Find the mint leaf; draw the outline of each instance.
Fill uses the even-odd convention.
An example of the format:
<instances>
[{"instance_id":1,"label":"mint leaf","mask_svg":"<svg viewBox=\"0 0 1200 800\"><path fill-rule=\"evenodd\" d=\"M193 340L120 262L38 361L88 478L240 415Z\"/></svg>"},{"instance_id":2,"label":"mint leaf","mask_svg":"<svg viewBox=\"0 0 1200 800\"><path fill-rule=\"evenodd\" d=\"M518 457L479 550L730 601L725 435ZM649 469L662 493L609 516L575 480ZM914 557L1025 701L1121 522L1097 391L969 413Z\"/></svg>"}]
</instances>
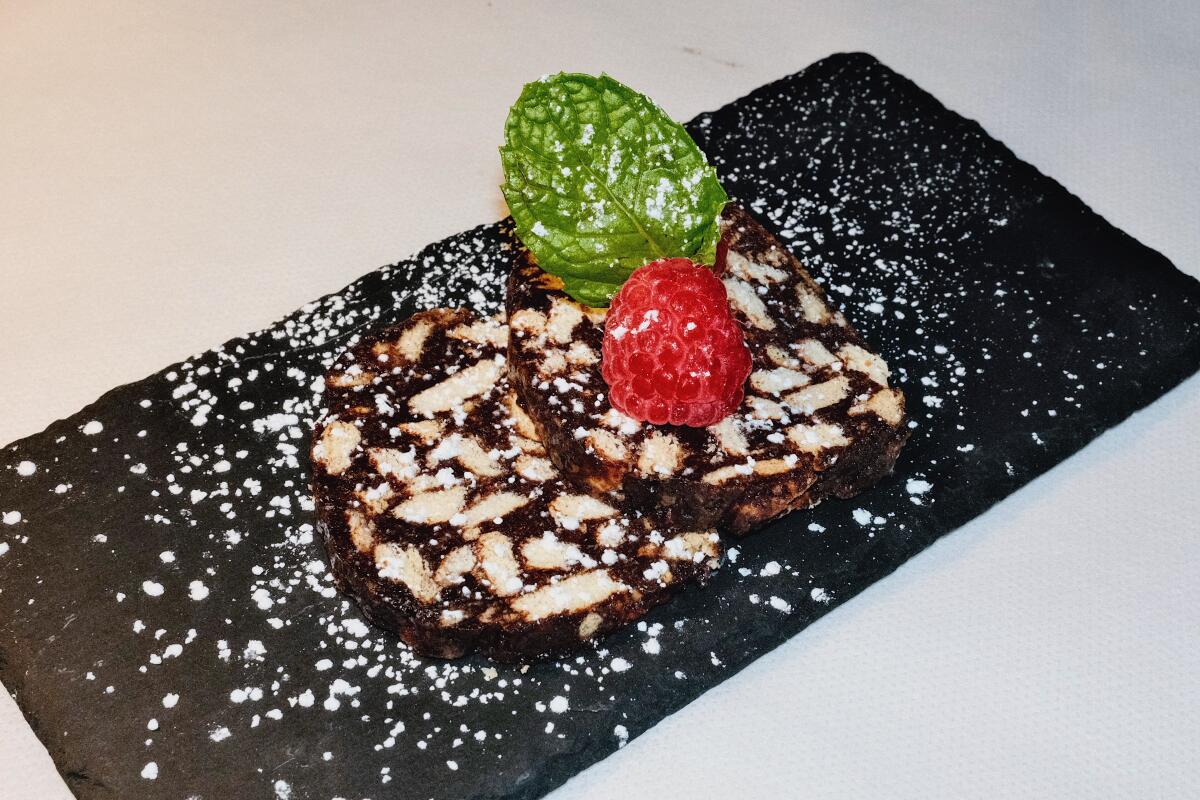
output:
<instances>
[{"instance_id":1,"label":"mint leaf","mask_svg":"<svg viewBox=\"0 0 1200 800\"><path fill-rule=\"evenodd\" d=\"M716 219L729 198L700 150L684 129L648 98L607 76L561 73L526 85L507 118L501 156L505 177L502 189L522 241L531 250L541 268L562 278L569 295L590 306L605 307L629 275L643 264L663 257L685 257L712 264L719 233Z\"/></svg>"}]
</instances>

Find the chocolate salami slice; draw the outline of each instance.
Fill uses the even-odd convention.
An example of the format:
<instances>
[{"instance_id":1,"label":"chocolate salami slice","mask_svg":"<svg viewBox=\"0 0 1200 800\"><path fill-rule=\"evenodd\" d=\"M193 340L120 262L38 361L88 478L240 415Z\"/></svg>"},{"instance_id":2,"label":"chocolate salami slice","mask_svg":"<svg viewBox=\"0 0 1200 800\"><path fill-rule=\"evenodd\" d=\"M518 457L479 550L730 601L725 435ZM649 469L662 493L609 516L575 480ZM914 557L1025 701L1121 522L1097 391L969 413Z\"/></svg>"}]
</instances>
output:
<instances>
[{"instance_id":1,"label":"chocolate salami slice","mask_svg":"<svg viewBox=\"0 0 1200 800\"><path fill-rule=\"evenodd\" d=\"M703 580L720 561L719 541L712 530L670 528L658 517L608 498L595 498L564 481L547 456L534 425L508 386L506 355L508 328L501 321L458 308L421 312L392 327L369 334L343 354L326 375L326 414L313 436L314 490L321 531L338 588L353 597L373 623L391 630L423 654L452 658L474 650L503 658L536 657L572 649L638 617L690 581Z\"/></svg>"},{"instance_id":2,"label":"chocolate salami slice","mask_svg":"<svg viewBox=\"0 0 1200 800\"><path fill-rule=\"evenodd\" d=\"M822 290L793 255L745 210L731 203L721 217L723 277L730 305L745 331L754 366L744 402L734 414L707 428L643 425L609 406L598 360L604 333L604 311L585 307L568 297L557 278L541 271L527 252L517 261L509 279L507 306L512 333L509 376L557 467L578 486L607 497L627 508L655 509L676 526L701 529L716 525L742 535L789 511L813 506L828 496L851 498L890 472L908 435L903 393L890 385L887 362L869 349L844 316L830 306Z\"/></svg>"}]
</instances>

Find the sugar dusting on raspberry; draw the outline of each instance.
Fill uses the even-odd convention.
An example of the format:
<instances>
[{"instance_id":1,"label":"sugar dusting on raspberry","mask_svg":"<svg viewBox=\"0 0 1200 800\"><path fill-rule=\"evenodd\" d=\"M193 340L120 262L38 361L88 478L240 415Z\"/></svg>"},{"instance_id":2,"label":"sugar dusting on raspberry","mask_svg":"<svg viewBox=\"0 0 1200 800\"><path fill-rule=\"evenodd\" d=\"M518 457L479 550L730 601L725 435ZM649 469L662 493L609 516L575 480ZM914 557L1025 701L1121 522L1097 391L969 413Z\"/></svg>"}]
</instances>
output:
<instances>
[{"instance_id":1,"label":"sugar dusting on raspberry","mask_svg":"<svg viewBox=\"0 0 1200 800\"><path fill-rule=\"evenodd\" d=\"M615 297L609 311L603 345L602 373L609 386L612 405L634 419L659 424L709 426L730 414L742 403L745 382L751 370L751 360L741 329L729 308L724 285L711 271L683 258L656 260L634 272Z\"/></svg>"}]
</instances>

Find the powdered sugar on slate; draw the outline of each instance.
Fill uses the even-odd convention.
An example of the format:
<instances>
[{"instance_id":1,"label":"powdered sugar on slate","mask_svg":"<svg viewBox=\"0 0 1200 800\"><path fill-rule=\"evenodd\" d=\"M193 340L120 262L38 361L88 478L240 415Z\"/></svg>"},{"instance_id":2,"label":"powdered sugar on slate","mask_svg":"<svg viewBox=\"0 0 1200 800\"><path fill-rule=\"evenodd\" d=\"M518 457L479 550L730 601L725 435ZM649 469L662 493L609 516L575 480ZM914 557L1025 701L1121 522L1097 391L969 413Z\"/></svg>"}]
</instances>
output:
<instances>
[{"instance_id":1,"label":"powdered sugar on slate","mask_svg":"<svg viewBox=\"0 0 1200 800\"><path fill-rule=\"evenodd\" d=\"M864 59L833 60L691 125L733 196L774 227L893 370L893 381L906 391L914 432L892 478L852 503L831 502L741 543L707 590L697 591L573 658L533 665L430 661L367 625L336 591L315 534L308 483L307 436L321 409L321 377L331 360L363 330L432 306L463 304L488 314L498 310L511 247L508 228L487 225L447 240L301 309L276 325L198 355L1 454L0 605L11 610L4 636L43 640L38 614L55 615L59 639L45 644L41 667L72 666L54 690L67 693L123 745L104 780L137 796L188 796L194 763L207 765L205 796L236 788L264 796L376 797L393 776L403 775L413 791L439 797L483 794L547 772L547 764L593 746L589 759L622 745L665 713L831 608L928 543L924 534L947 489L977 476L1015 486L1046 467L1038 455L1087 419L1088 399L1120 379L1131 345L1119 314L1072 308L1073 276L1035 248L985 248L993 236L1043 236L1030 212L1041 199L1042 183L969 125L913 94L902 80ZM113 581L60 611L62 581L44 580L32 536L67 529L89 566ZM1155 295L1128 291L1119 310L1146 322L1138 334L1153 340ZM731 624L751 638L753 647L726 635Z\"/></svg>"}]
</instances>

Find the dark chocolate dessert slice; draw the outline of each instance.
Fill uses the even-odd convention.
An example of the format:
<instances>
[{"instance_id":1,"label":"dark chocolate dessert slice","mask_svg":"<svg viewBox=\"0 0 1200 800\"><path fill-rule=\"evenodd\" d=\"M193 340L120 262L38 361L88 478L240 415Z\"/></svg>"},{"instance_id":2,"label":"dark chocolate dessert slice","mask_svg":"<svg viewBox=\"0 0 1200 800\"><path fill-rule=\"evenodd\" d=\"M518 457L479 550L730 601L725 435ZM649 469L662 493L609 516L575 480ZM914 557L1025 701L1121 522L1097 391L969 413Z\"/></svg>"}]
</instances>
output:
<instances>
[{"instance_id":1,"label":"dark chocolate dessert slice","mask_svg":"<svg viewBox=\"0 0 1200 800\"><path fill-rule=\"evenodd\" d=\"M786 512L812 506L829 496L850 498L890 472L908 435L902 392L890 386L887 362L869 350L842 314L829 306L823 292L794 256L746 211L731 203L722 214L720 256L729 303L744 330L753 365L744 402L735 413L709 428L646 425L630 419L609 405L599 365L605 312L578 304L563 291L559 279L540 270L527 252L517 260L509 280L507 307L512 334L509 355L509 377L556 466L576 485L628 508L655 509L683 529L705 529L716 524L741 535Z\"/></svg>"},{"instance_id":2,"label":"dark chocolate dessert slice","mask_svg":"<svg viewBox=\"0 0 1200 800\"><path fill-rule=\"evenodd\" d=\"M393 631L422 654L453 658L474 650L506 658L535 657L568 650L639 617L688 581L701 580L719 563L720 547L715 532L667 528L655 516L627 507L613 498L597 499L564 481L549 460L532 423L509 388L506 372L507 326L465 310L439 309L416 314L398 325L369 334L343 354L326 375L326 414L313 436L313 482L320 528L338 588L353 597L373 622Z\"/></svg>"}]
</instances>

